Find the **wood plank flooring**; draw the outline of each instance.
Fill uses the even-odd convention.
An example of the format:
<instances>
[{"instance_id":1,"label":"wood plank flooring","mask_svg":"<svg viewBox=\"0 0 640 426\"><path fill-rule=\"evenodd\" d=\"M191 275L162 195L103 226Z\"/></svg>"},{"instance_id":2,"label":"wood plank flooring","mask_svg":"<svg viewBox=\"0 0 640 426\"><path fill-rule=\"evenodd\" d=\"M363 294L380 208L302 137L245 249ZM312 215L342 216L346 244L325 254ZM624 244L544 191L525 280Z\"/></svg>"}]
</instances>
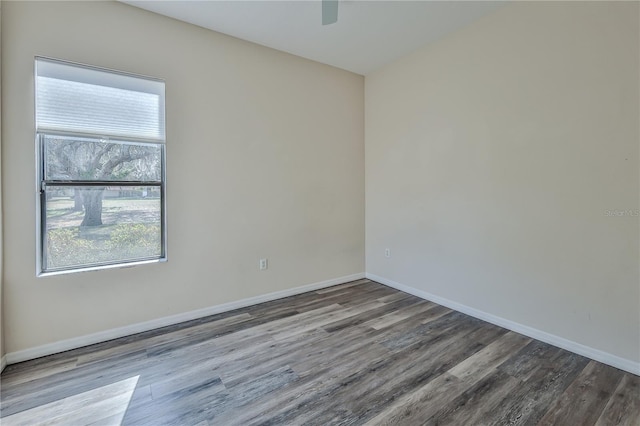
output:
<instances>
[{"instance_id":1,"label":"wood plank flooring","mask_svg":"<svg viewBox=\"0 0 640 426\"><path fill-rule=\"evenodd\" d=\"M0 378L0 423L5 426L20 425L387 425L640 425L640 381L639 377L487 323L368 280L361 280L106 342L6 367Z\"/></svg>"}]
</instances>

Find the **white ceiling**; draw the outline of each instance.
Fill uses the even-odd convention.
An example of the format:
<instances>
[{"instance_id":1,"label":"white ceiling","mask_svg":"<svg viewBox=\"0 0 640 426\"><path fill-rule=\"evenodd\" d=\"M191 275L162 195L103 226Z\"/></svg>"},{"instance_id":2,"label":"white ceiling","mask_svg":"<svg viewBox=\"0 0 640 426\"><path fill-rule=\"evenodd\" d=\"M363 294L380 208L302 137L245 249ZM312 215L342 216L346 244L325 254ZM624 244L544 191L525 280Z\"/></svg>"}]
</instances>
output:
<instances>
[{"instance_id":1,"label":"white ceiling","mask_svg":"<svg viewBox=\"0 0 640 426\"><path fill-rule=\"evenodd\" d=\"M253 1L237 0L233 1L151 0L120 0L125 3L239 38L364 75L435 40L466 25L500 6L501 2L469 1L410 1L340 0L337 24L321 26L321 2L316 0L280 1Z\"/></svg>"}]
</instances>

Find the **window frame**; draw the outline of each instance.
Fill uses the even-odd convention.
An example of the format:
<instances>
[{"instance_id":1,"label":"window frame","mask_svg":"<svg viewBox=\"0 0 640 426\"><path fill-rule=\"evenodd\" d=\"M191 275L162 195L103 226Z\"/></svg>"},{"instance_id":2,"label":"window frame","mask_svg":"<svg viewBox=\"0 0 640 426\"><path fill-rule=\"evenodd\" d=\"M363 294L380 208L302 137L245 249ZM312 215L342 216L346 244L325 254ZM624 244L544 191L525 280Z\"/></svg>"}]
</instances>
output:
<instances>
[{"instance_id":1,"label":"window frame","mask_svg":"<svg viewBox=\"0 0 640 426\"><path fill-rule=\"evenodd\" d=\"M100 134L40 129L35 125L36 192L36 276L40 277L114 268L120 268L167 261L166 166L166 137L161 142L133 137L101 135ZM60 187L146 187L159 187L160 201L160 255L147 258L137 258L129 260L118 260L64 267L52 268L47 268L47 186ZM122 143L147 144L160 147L160 181L129 180L125 181L107 180L47 179L45 168L46 168L45 137L91 138L96 141L105 140L111 143ZM145 80L159 81L165 84L162 80L134 74L44 57L35 57L36 68L38 59L56 62L75 67L128 76ZM163 98L162 106L163 122L166 112ZM37 122L34 107L34 122ZM38 76L35 67L34 78ZM35 95L38 93L36 84Z\"/></svg>"}]
</instances>

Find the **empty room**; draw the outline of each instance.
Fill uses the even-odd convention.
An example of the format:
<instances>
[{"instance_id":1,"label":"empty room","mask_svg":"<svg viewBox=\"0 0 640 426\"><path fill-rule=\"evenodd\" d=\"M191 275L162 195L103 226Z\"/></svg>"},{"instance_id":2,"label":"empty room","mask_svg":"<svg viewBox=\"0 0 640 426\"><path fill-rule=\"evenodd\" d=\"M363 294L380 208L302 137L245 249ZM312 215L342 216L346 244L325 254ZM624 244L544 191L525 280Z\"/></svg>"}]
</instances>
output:
<instances>
[{"instance_id":1,"label":"empty room","mask_svg":"<svg viewBox=\"0 0 640 426\"><path fill-rule=\"evenodd\" d=\"M0 0L0 425L600 425L640 425L640 1L368 1L352 0L240 1L136 0L36 1Z\"/></svg>"}]
</instances>

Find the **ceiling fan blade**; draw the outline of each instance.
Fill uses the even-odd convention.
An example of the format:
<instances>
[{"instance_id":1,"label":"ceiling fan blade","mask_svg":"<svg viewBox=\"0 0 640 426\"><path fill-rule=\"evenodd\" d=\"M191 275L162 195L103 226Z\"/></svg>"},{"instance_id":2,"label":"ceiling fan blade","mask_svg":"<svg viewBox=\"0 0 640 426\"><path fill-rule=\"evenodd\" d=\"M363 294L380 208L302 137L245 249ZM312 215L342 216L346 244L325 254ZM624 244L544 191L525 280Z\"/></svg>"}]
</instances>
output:
<instances>
[{"instance_id":1,"label":"ceiling fan blade","mask_svg":"<svg viewBox=\"0 0 640 426\"><path fill-rule=\"evenodd\" d=\"M338 16L338 0L322 0L322 25L327 25L332 24L337 22Z\"/></svg>"}]
</instances>

